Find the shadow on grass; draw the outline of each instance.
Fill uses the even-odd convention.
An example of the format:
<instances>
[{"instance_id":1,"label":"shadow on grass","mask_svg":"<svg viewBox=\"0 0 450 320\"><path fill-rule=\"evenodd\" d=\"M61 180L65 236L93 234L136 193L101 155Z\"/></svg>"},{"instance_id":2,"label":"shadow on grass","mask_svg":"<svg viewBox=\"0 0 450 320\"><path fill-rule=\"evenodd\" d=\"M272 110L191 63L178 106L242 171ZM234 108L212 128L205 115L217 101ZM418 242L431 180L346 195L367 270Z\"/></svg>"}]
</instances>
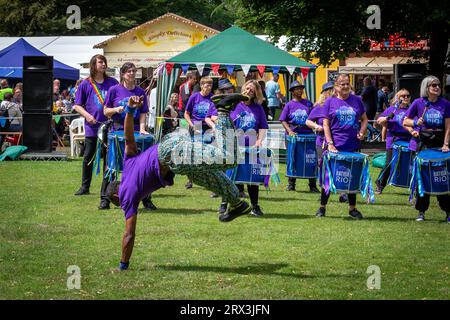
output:
<instances>
[{"instance_id":1,"label":"shadow on grass","mask_svg":"<svg viewBox=\"0 0 450 320\"><path fill-rule=\"evenodd\" d=\"M311 199L303 198L298 197L300 198L285 197L281 198L266 197L262 194L260 194L261 201L262 200L272 202L277 202L294 201L311 201Z\"/></svg>"},{"instance_id":2,"label":"shadow on grass","mask_svg":"<svg viewBox=\"0 0 450 320\"><path fill-rule=\"evenodd\" d=\"M284 263L279 264L263 263L259 263L257 264L252 264L247 266L237 267L202 266L194 265L171 265L173 266L156 265L156 269L162 269L168 271L197 272L211 272L223 274L224 273L228 273L244 275L261 275L290 277L300 279L312 278L329 277L353 277L353 275L339 275L341 274L333 275L318 276L310 275L306 275L291 273L281 272L277 272L277 270L290 266Z\"/></svg>"},{"instance_id":3,"label":"shadow on grass","mask_svg":"<svg viewBox=\"0 0 450 320\"><path fill-rule=\"evenodd\" d=\"M216 211L215 210L207 209L196 209L176 208L159 208L156 210L148 210L144 208L138 208L138 213L146 214L147 213L169 214L190 215L201 214L216 213Z\"/></svg>"}]
</instances>

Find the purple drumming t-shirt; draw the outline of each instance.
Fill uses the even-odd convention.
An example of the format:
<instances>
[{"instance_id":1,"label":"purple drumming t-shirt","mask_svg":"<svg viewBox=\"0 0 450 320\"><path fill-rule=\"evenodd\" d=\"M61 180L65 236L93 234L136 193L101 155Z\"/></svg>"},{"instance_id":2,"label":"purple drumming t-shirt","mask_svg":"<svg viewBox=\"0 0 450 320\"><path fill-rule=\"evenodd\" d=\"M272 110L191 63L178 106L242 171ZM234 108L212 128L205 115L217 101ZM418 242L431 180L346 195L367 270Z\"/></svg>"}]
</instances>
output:
<instances>
[{"instance_id":1,"label":"purple drumming t-shirt","mask_svg":"<svg viewBox=\"0 0 450 320\"><path fill-rule=\"evenodd\" d=\"M209 109L205 117L206 118L211 118L213 116L218 116L218 112L215 106L213 104Z\"/></svg>"},{"instance_id":2,"label":"purple drumming t-shirt","mask_svg":"<svg viewBox=\"0 0 450 320\"><path fill-rule=\"evenodd\" d=\"M140 201L149 194L159 189L169 185L173 185L174 181L173 180L174 174L170 171L168 181L161 176L158 155L158 144L152 146L145 151L135 156L130 157L126 155L124 157L124 165L121 182L119 189L119 198L126 220L136 214Z\"/></svg>"},{"instance_id":3,"label":"purple drumming t-shirt","mask_svg":"<svg viewBox=\"0 0 450 320\"><path fill-rule=\"evenodd\" d=\"M211 100L212 94L206 96L202 96L200 92L195 92L197 93L192 94L187 103L185 111L189 112L193 123L202 121L202 125L205 124L204 120L207 114L211 107L215 108L214 104Z\"/></svg>"},{"instance_id":4,"label":"purple drumming t-shirt","mask_svg":"<svg viewBox=\"0 0 450 320\"><path fill-rule=\"evenodd\" d=\"M311 111L308 117L308 120L312 121L323 127L323 122L324 116L323 114L324 108L317 104L316 104L312 110ZM324 133L323 131L317 133L316 141L316 145L322 147L325 139L324 138Z\"/></svg>"},{"instance_id":5,"label":"purple drumming t-shirt","mask_svg":"<svg viewBox=\"0 0 450 320\"><path fill-rule=\"evenodd\" d=\"M247 106L244 102L240 102L230 114L232 120L236 129L242 129L245 134L239 137L239 146L253 146L256 142L257 135L260 129L268 129L268 125L264 110L262 106L254 102ZM250 132L246 132L250 130Z\"/></svg>"},{"instance_id":6,"label":"purple drumming t-shirt","mask_svg":"<svg viewBox=\"0 0 450 320\"><path fill-rule=\"evenodd\" d=\"M408 108L396 108L395 106L391 106L384 111L379 117L385 117L389 116L393 111L394 115L392 119L388 119L387 126L386 149L392 149L392 144L397 141L405 141L409 142L413 136L403 126L403 122L407 112Z\"/></svg>"},{"instance_id":7,"label":"purple drumming t-shirt","mask_svg":"<svg viewBox=\"0 0 450 320\"><path fill-rule=\"evenodd\" d=\"M445 130L445 119L450 117L450 102L443 98L439 97L437 101L431 103L424 115L425 105L426 107L427 100L423 98L419 98L415 100L407 111L406 116L410 119L419 118L423 116L424 120L422 127L422 129L441 130Z\"/></svg>"},{"instance_id":8,"label":"purple drumming t-shirt","mask_svg":"<svg viewBox=\"0 0 450 320\"><path fill-rule=\"evenodd\" d=\"M310 112L312 108L312 103L305 99L302 99L299 101L292 100L286 104L281 113L278 121L284 121L288 123L291 130L298 134L311 134L312 130L306 126L306 121Z\"/></svg>"},{"instance_id":9,"label":"purple drumming t-shirt","mask_svg":"<svg viewBox=\"0 0 450 320\"><path fill-rule=\"evenodd\" d=\"M139 120L141 114L149 112L146 95L144 89L137 86L132 90L129 90L121 84L117 84L119 85L114 86L109 89L105 100L105 104L107 108L113 108L121 106L125 108L127 106L129 98L132 96L144 96L143 104L141 108L137 108L134 117L134 131L140 131ZM125 111L120 114L115 114L111 117L114 121L113 131L123 130L124 121L125 119L126 113Z\"/></svg>"},{"instance_id":10,"label":"purple drumming t-shirt","mask_svg":"<svg viewBox=\"0 0 450 320\"><path fill-rule=\"evenodd\" d=\"M92 85L87 78L80 83L75 96L75 105L78 105L84 107L86 111L90 114L96 119L97 123L93 125L85 121L85 137L96 137L98 129L102 123L98 122L105 122L107 119L105 115L104 116L103 106L98 97ZM94 81L98 88L103 99L106 97L108 89L119 83L116 79L109 77L104 79L103 83L98 83Z\"/></svg>"},{"instance_id":11,"label":"purple drumming t-shirt","mask_svg":"<svg viewBox=\"0 0 450 320\"><path fill-rule=\"evenodd\" d=\"M365 112L364 106L360 97L350 94L348 98L344 100L342 100L336 97L329 97L323 105L324 111L323 110L324 117L330 119L330 129L334 144L337 150L340 151L354 152L360 149L360 141L357 137L360 127L359 121L361 117Z\"/></svg>"}]
</instances>

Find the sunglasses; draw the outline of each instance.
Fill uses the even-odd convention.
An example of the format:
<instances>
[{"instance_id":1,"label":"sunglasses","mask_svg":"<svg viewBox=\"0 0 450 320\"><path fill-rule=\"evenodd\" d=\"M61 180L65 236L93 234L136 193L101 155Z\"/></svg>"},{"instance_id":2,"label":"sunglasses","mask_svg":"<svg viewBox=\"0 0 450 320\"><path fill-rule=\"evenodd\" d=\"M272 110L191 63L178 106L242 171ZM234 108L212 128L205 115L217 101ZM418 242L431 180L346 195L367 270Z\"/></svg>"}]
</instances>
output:
<instances>
[{"instance_id":1,"label":"sunglasses","mask_svg":"<svg viewBox=\"0 0 450 320\"><path fill-rule=\"evenodd\" d=\"M440 84L434 83L430 85L431 87L436 88L436 87L440 87Z\"/></svg>"}]
</instances>

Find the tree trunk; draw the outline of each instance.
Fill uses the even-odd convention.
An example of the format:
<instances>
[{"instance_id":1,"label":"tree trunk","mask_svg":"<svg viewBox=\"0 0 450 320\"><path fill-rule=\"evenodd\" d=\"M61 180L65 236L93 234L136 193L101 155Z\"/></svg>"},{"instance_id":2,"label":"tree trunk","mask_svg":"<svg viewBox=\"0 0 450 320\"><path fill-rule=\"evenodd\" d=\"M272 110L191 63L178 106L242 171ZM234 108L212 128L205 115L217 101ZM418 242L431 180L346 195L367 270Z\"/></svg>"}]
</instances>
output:
<instances>
[{"instance_id":1,"label":"tree trunk","mask_svg":"<svg viewBox=\"0 0 450 320\"><path fill-rule=\"evenodd\" d=\"M446 28L440 24L432 27L430 43L430 49L429 70L429 74L438 77L443 84L445 83L445 79L443 79L444 74L446 57L449 43L449 39L450 33L444 29Z\"/></svg>"}]
</instances>

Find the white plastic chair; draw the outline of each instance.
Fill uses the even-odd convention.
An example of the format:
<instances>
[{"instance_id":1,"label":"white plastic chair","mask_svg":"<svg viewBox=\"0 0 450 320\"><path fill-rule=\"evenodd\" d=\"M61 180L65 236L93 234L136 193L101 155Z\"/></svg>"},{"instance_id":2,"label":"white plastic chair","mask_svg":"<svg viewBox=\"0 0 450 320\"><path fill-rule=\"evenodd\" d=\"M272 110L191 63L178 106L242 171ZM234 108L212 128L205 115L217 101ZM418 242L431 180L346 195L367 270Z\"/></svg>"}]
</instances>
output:
<instances>
[{"instance_id":1,"label":"white plastic chair","mask_svg":"<svg viewBox=\"0 0 450 320\"><path fill-rule=\"evenodd\" d=\"M73 157L75 153L77 157L78 155L79 157L79 148L76 147L78 146L80 142L85 140L84 118L80 117L73 120L69 126L70 140L71 156Z\"/></svg>"}]
</instances>

